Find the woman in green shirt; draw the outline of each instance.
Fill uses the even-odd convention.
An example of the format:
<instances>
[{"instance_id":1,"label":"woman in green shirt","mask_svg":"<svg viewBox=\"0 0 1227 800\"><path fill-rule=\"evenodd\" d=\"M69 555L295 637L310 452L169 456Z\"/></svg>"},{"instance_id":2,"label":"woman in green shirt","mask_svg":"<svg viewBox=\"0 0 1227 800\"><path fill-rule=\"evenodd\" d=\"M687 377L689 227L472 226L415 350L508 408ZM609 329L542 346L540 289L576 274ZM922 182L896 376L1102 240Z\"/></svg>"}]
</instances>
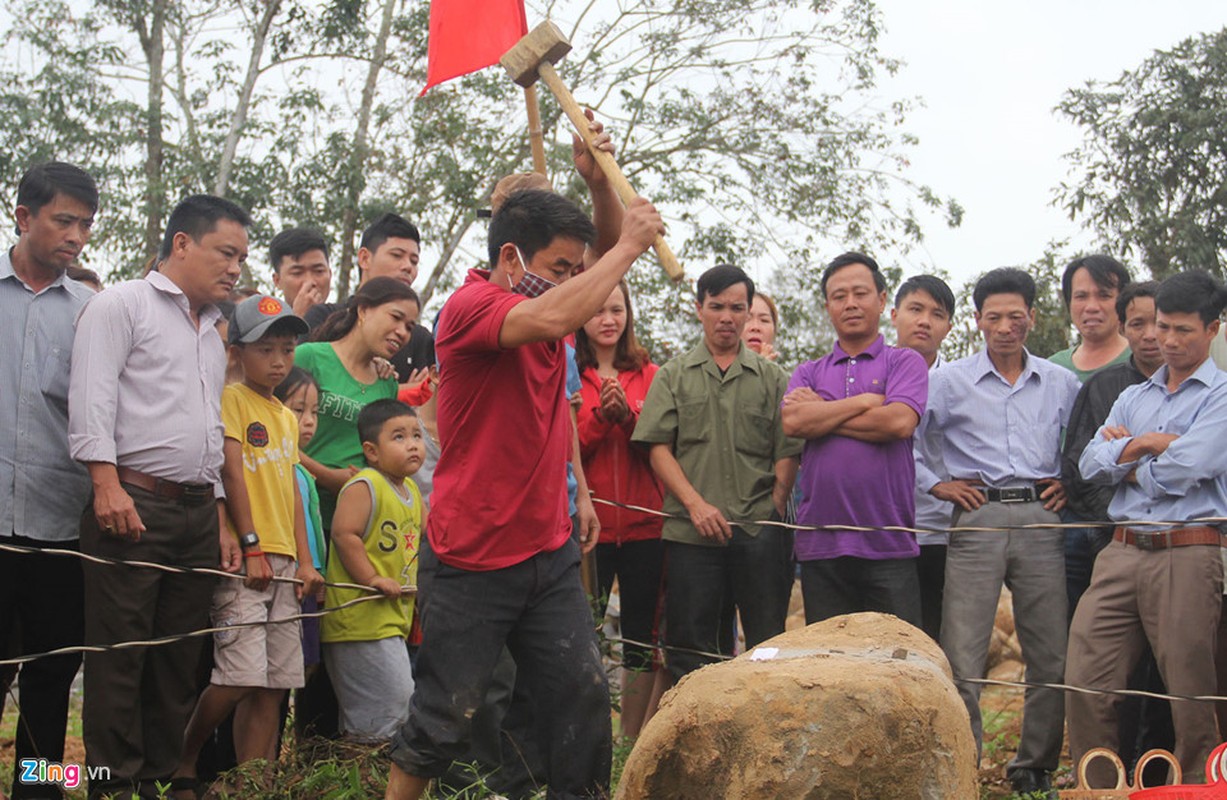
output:
<instances>
[{"instance_id":1,"label":"woman in green shirt","mask_svg":"<svg viewBox=\"0 0 1227 800\"><path fill-rule=\"evenodd\" d=\"M392 278L378 277L364 283L341 309L325 320L315 331L313 341L299 346L295 354L296 365L311 373L319 385L318 430L302 455L302 462L315 478L320 491L320 507L324 528L330 529L337 494L346 481L365 465L356 426L357 416L362 407L375 400L396 397L398 388L395 377L380 378L375 363L376 358L389 359L409 341L410 331L420 315L420 302L415 292L405 284Z\"/></svg>"}]
</instances>

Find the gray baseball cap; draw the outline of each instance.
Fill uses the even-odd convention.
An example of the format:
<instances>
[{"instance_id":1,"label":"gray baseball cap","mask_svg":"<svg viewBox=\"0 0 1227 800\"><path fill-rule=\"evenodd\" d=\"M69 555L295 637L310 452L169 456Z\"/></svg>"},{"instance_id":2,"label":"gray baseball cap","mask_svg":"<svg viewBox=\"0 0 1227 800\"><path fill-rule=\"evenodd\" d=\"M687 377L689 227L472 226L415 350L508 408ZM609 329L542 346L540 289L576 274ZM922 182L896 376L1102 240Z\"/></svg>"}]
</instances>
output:
<instances>
[{"instance_id":1,"label":"gray baseball cap","mask_svg":"<svg viewBox=\"0 0 1227 800\"><path fill-rule=\"evenodd\" d=\"M229 321L228 337L231 344L256 342L264 336L272 326L283 320L287 320L282 326L286 333L297 335L308 333L309 327L305 321L293 313L290 307L280 299L267 295L255 295L245 300L237 305Z\"/></svg>"}]
</instances>

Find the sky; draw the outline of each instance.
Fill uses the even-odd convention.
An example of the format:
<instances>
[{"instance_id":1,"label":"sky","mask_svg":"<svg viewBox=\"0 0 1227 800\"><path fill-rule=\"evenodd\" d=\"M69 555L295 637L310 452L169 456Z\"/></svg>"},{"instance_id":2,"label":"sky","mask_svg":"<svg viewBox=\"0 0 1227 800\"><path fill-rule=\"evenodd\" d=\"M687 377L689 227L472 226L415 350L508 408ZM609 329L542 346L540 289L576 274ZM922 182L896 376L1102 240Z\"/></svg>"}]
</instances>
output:
<instances>
[{"instance_id":1,"label":"sky","mask_svg":"<svg viewBox=\"0 0 1227 800\"><path fill-rule=\"evenodd\" d=\"M1160 4L1138 0L1037 0L1027 3L986 0L877 0L886 22L881 52L907 62L899 75L880 84L892 96L921 96L926 106L911 112L905 127L921 139L912 152L911 178L961 202L966 211L962 226L950 230L936 214L926 222L924 243L902 265L906 274L932 263L961 281L995 266L1027 264L1041 256L1048 241L1070 238L1075 249L1091 247L1094 240L1053 203L1054 190L1070 173L1063 155L1080 144L1081 130L1052 112L1065 91L1091 80L1111 80L1139 64L1156 49L1167 49L1190 35L1221 29L1227 22L1227 4L1219 0L1174 0Z\"/></svg>"}]
</instances>

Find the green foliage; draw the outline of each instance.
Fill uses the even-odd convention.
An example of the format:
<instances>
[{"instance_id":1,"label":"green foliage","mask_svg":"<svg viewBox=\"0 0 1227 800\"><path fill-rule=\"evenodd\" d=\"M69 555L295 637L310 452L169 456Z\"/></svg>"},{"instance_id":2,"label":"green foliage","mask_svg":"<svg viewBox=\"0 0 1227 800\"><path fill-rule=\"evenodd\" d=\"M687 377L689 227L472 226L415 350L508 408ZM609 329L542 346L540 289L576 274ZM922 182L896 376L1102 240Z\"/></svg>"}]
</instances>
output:
<instances>
[{"instance_id":1,"label":"green foliage","mask_svg":"<svg viewBox=\"0 0 1227 800\"><path fill-rule=\"evenodd\" d=\"M1227 128L1227 28L1187 39L1169 50L1159 50L1135 69L1110 82L1096 82L1068 91L1056 109L1084 129L1084 143L1068 156L1074 168L1073 178L1058 189L1059 201L1071 215L1099 234L1108 252L1126 256L1135 254L1157 279L1190 268L1208 269L1222 276L1227 258L1227 141L1222 134Z\"/></svg>"},{"instance_id":2,"label":"green foliage","mask_svg":"<svg viewBox=\"0 0 1227 800\"><path fill-rule=\"evenodd\" d=\"M634 746L634 741L625 736L620 736L615 739L613 746L611 780L611 792L616 789L619 784L628 759Z\"/></svg>"},{"instance_id":3,"label":"green foliage","mask_svg":"<svg viewBox=\"0 0 1227 800\"><path fill-rule=\"evenodd\" d=\"M900 64L878 52L881 13L870 0L806 2L769 0L668 3L640 0L619 4L616 14L592 3L574 22L576 44L588 52L587 58L570 57L559 66L580 100L594 107L618 134L619 159L632 182L661 208L670 224L668 237L691 279L716 263L736 263L765 278L762 288L777 297L784 317L777 346L787 364L818 353L830 340L820 299L814 296L812 276L821 262L853 245L873 253L901 252L920 239L921 213L943 214L949 224L959 224L961 208L906 178L908 138L898 132L913 104L908 99L884 104L876 91L877 76L896 71ZM654 276L633 278L640 318L664 347L650 350L658 361L697 340L692 293L668 286Z\"/></svg>"},{"instance_id":4,"label":"green foliage","mask_svg":"<svg viewBox=\"0 0 1227 800\"><path fill-rule=\"evenodd\" d=\"M280 0L276 5L185 0L167 6L163 85L150 87L148 0L136 4L114 0L8 0L11 22L0 66L0 201L9 196L28 164L53 157L77 162L98 176L104 201L87 259L111 279L137 274L146 261L146 213L160 213L188 193L214 190L224 172L226 194L252 210L252 276L266 287L265 245L275 232L295 223L319 227L333 243L334 268L352 258L356 233L378 214L393 208L417 223L426 244L418 289L431 308L482 257L485 226L477 220L498 177L530 167L523 94L497 66L443 85L418 98L425 74L428 4L380 0ZM779 348L792 361L816 355L830 340L812 279L817 264L853 244L877 255L903 251L921 239L922 218L933 215L957 225L963 211L956 203L907 178L909 138L902 128L913 101L882 99L876 80L901 66L877 50L883 20L872 0L625 0L618 4L542 0L529 4L529 21L551 17L566 30L576 48L558 67L579 101L592 107L614 134L619 160L636 189L657 202L670 225L668 237L692 279L716 262L740 263L751 269L780 301L786 317ZM631 275L644 337L659 362L697 341L691 288L667 283L649 254ZM549 174L560 191L585 205L587 192L572 167L569 123L548 91L539 90ZM150 97L160 98L163 148L156 170L146 170ZM264 9L275 9L263 50L256 48ZM369 94L369 123L361 136L359 122ZM249 103L239 101L248 79L255 79ZM233 162L222 163L234 133ZM146 173L161 176L150 193Z\"/></svg>"},{"instance_id":5,"label":"green foliage","mask_svg":"<svg viewBox=\"0 0 1227 800\"><path fill-rule=\"evenodd\" d=\"M8 63L0 64L0 140L0 203L10 210L14 206L18 179L29 165L56 158L88 165L102 188L103 208L138 207L141 193L126 188L139 182L142 117L141 107L123 95L104 75L123 69L128 55L105 36L105 22L96 14L74 14L65 2L28 2L11 7L13 24L4 37L10 51L16 54ZM102 215L97 230L99 238L123 236L127 228L120 220ZM86 251L87 262L97 255ZM139 230L139 218L132 221Z\"/></svg>"}]
</instances>

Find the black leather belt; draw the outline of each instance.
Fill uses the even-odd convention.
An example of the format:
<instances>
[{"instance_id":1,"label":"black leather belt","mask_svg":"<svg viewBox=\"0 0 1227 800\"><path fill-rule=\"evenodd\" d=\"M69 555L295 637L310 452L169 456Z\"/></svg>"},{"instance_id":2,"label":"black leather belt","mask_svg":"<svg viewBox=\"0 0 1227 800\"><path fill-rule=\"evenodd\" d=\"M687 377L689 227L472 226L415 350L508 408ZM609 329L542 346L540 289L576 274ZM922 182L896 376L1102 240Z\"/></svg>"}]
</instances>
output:
<instances>
[{"instance_id":1,"label":"black leather belt","mask_svg":"<svg viewBox=\"0 0 1227 800\"><path fill-rule=\"evenodd\" d=\"M988 502L1011 503L1027 503L1040 501L1042 491L1047 487L1036 485L1000 489L988 487L978 487L986 495Z\"/></svg>"}]
</instances>

